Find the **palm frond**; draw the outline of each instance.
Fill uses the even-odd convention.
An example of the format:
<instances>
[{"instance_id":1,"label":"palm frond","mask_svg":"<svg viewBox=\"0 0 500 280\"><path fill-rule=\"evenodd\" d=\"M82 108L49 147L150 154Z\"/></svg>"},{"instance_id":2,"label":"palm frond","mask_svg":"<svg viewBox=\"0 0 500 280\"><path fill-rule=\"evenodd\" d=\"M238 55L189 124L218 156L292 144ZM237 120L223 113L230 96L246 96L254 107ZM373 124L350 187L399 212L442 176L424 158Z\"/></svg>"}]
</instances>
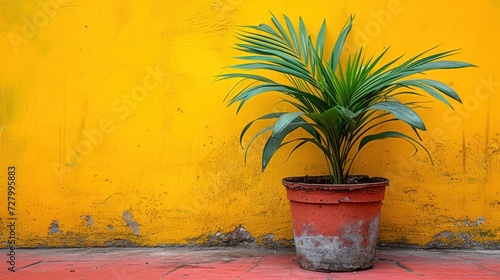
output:
<instances>
[{"instance_id":1,"label":"palm frond","mask_svg":"<svg viewBox=\"0 0 500 280\"><path fill-rule=\"evenodd\" d=\"M262 170L266 168L273 155L283 146L296 143L290 154L308 143L315 145L326 157L329 171L334 183L342 183L346 181L354 161L360 151L373 141L395 138L407 141L417 150L421 148L430 155L421 142L419 131L426 131L426 126L416 110L424 108L423 102L412 98L430 97L452 107L450 100L461 102L460 97L454 89L440 81L414 76L434 70L456 69L475 66L466 62L447 60L447 58L457 54L457 50L433 53L434 47L401 62L403 56L381 63L388 52L389 47L379 54L366 59L362 48L347 56L347 61L341 61L345 43L352 28L354 16L350 17L341 30L332 49L326 51L326 21L322 22L314 44L301 17L297 26L284 14L284 24L272 14L270 24L262 24L255 26L243 26L238 30L236 49L245 54L236 58L244 62L229 67L237 72L217 76L218 80L237 80L229 95L229 105L238 103L238 113L247 101L267 93L275 92L283 94L282 101L291 105L289 111L269 113L250 122L244 127L240 135L240 144L249 130L256 122L269 121L274 123L262 129L252 137L246 148L245 159L249 148L256 138L268 135L262 154ZM389 122L401 122L408 125L415 134L415 138L401 132L393 131L373 132ZM302 130L298 137L292 137L292 132ZM285 82L276 78L282 76Z\"/></svg>"}]
</instances>

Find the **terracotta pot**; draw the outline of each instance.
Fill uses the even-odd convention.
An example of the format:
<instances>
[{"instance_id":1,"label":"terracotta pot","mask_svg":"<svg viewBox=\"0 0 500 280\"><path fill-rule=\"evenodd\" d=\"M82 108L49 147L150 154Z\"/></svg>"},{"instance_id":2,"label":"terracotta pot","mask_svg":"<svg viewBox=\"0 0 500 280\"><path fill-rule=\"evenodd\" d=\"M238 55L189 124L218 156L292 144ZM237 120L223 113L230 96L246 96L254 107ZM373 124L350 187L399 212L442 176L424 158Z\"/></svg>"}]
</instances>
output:
<instances>
[{"instance_id":1,"label":"terracotta pot","mask_svg":"<svg viewBox=\"0 0 500 280\"><path fill-rule=\"evenodd\" d=\"M373 266L377 242L381 204L385 193L385 187L389 185L389 180L382 178L370 178L372 181L368 183L339 184L302 183L325 180L325 176L315 176L311 177L298 177L284 178L283 183L287 190L287 196L290 201L295 244L299 265L304 269L316 271L351 271L368 269ZM360 178L368 178L364 176L356 176Z\"/></svg>"}]
</instances>

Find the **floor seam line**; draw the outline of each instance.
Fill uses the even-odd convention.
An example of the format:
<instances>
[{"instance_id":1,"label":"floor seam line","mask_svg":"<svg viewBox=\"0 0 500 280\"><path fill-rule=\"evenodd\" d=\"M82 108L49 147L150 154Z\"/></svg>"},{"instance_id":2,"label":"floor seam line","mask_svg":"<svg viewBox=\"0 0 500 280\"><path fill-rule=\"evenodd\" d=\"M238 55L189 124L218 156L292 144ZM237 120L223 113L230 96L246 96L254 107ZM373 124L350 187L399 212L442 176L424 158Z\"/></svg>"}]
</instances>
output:
<instances>
[{"instance_id":1,"label":"floor seam line","mask_svg":"<svg viewBox=\"0 0 500 280\"><path fill-rule=\"evenodd\" d=\"M42 260L40 261L38 261L34 263L32 263L28 265L27 265L15 270L16 271L22 270L29 267L39 264L45 262Z\"/></svg>"}]
</instances>

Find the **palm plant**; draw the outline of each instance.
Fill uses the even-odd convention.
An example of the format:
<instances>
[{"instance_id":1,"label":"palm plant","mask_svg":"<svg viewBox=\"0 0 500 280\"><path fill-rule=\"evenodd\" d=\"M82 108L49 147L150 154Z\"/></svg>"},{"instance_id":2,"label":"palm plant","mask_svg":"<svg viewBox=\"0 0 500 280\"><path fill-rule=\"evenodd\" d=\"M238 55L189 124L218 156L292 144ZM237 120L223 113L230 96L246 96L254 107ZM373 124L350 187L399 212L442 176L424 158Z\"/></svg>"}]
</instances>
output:
<instances>
[{"instance_id":1,"label":"palm plant","mask_svg":"<svg viewBox=\"0 0 500 280\"><path fill-rule=\"evenodd\" d=\"M296 144L292 152L308 143L312 143L322 151L326 158L332 183L346 183L354 160L362 148L372 141L390 138L405 139L417 149L419 145L427 152L417 132L426 130L424 123L415 110L423 105L419 102L406 100L412 98L401 99L403 95L420 96L427 94L451 107L445 96L460 102L459 95L449 86L437 80L411 77L432 70L460 68L474 66L466 62L443 60L448 57L456 54L457 50L428 54L432 49L423 52L397 65L401 56L385 64L381 62L386 53L387 49L379 55L365 59L362 47L341 63L341 55L354 18L350 17L340 33L331 52L326 52L325 47L326 25L324 21L314 43L307 31L304 23L301 18L297 29L288 17L284 16L284 25L272 14L272 25L243 26L238 34L237 49L247 54L237 58L248 62L231 66L237 72L218 75L219 79L239 79L238 83L229 94L234 93L230 98L229 105L239 103L238 112L248 100L264 93L277 92L284 94L283 101L292 105L293 111L273 112L260 117L247 124L243 129L240 136L240 142L248 130L258 120L273 120L273 124L263 129L252 138L246 149L245 157L249 147L256 138L270 131L263 150L262 161L263 172L277 150L287 144ZM378 132L374 131L385 123L400 121L409 125L415 133L413 137L401 132L389 130ZM288 135L297 129L304 132L292 139ZM271 78L281 74L286 78L285 82L276 81Z\"/></svg>"}]
</instances>

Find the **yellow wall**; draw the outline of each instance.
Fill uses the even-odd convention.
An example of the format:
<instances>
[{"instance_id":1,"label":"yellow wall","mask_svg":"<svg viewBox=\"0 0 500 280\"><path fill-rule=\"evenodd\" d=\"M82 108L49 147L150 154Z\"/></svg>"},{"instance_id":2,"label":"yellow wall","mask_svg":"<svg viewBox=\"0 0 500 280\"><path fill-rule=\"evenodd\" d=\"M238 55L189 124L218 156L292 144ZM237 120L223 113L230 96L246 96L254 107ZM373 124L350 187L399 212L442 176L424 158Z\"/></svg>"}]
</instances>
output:
<instances>
[{"instance_id":1,"label":"yellow wall","mask_svg":"<svg viewBox=\"0 0 500 280\"><path fill-rule=\"evenodd\" d=\"M411 158L412 149L403 143L394 141L371 145L372 150L361 157L355 168L358 173L387 176L392 180L383 207L380 242L411 244L422 246L492 246L500 243L500 135L498 110L500 86L500 1L466 1L405 0L359 1L172 0L168 1L151 0L130 1L25 0L3 1L0 13L0 197L0 222L3 242L8 239L9 218L15 217L17 246L99 246L135 244L149 246L168 244L207 243L211 236L232 231L240 225L260 242L267 238L279 243L292 238L288 203L280 183L282 176L320 174L326 171L320 156L310 157L314 149L300 151L285 163L286 151L275 157L265 173L260 173L260 148L263 142L258 140L245 166L237 138L245 123L273 107L263 101L235 116L235 108L227 109L222 100L231 83L213 83L213 76L219 74L236 53L232 48L236 26L269 22L270 12L287 14L295 20L301 14L313 33L325 17L328 21L330 38L334 38L350 14L355 12L356 18L350 44L364 44L369 52L379 52L389 45L392 57L405 53L411 55L441 43L440 50L463 48L457 59L473 62L481 67L434 74L461 93L464 101L454 112L435 102L436 110L424 113L429 133L423 138L436 163L431 165L423 153ZM15 214L10 216L7 212L8 165L16 168Z\"/></svg>"}]
</instances>

